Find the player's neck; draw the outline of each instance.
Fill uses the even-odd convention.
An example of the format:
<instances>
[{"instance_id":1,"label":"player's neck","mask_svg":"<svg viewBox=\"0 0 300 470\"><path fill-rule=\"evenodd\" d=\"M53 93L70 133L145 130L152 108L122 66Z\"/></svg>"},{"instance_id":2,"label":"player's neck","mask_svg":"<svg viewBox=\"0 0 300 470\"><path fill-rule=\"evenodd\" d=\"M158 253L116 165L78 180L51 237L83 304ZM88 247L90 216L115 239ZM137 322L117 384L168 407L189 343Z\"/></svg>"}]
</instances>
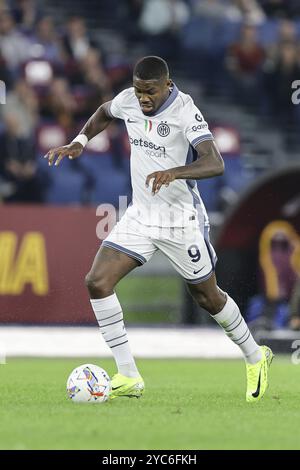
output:
<instances>
[{"instance_id":1,"label":"player's neck","mask_svg":"<svg viewBox=\"0 0 300 470\"><path fill-rule=\"evenodd\" d=\"M173 90L173 85L169 88L168 92L160 104L158 108L159 110L162 107L169 98Z\"/></svg>"}]
</instances>

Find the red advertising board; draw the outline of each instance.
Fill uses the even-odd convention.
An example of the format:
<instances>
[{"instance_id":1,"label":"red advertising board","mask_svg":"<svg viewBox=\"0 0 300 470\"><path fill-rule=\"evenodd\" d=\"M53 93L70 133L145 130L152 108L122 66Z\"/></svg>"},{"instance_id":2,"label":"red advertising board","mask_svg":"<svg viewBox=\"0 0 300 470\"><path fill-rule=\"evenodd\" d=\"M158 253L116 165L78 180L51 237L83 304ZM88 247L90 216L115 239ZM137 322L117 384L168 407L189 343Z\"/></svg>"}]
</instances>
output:
<instances>
[{"instance_id":1,"label":"red advertising board","mask_svg":"<svg viewBox=\"0 0 300 470\"><path fill-rule=\"evenodd\" d=\"M2 205L0 209L0 323L36 323L43 324L72 323L95 323L94 315L91 309L88 295L84 282L84 278L90 267L101 242L96 235L96 226L100 219L96 215L96 208L77 208L15 205Z\"/></svg>"}]
</instances>

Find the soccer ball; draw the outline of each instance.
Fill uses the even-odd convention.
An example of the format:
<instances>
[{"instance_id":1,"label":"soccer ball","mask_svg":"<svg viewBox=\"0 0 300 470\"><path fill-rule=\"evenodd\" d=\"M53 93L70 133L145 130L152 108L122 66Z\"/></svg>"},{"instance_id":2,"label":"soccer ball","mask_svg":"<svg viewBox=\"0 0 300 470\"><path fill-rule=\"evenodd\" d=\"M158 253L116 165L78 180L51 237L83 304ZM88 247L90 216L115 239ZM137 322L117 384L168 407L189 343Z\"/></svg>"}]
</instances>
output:
<instances>
[{"instance_id":1,"label":"soccer ball","mask_svg":"<svg viewBox=\"0 0 300 470\"><path fill-rule=\"evenodd\" d=\"M110 379L106 371L97 365L91 364L85 364L75 368L71 373L67 381L67 392L68 396L72 401L77 402L101 403L108 400L110 389Z\"/></svg>"}]
</instances>

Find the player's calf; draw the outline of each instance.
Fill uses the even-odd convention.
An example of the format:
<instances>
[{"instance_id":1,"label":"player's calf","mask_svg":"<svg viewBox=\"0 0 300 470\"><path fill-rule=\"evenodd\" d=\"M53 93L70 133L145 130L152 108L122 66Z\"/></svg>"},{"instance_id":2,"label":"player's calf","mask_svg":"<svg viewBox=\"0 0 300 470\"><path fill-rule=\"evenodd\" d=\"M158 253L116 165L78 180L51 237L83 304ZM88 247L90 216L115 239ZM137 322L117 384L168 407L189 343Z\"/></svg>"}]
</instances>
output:
<instances>
[{"instance_id":1,"label":"player's calf","mask_svg":"<svg viewBox=\"0 0 300 470\"><path fill-rule=\"evenodd\" d=\"M213 273L212 276L206 281L196 284L188 284L189 291L194 299L200 307L205 309L212 315L214 315L221 311L224 306L226 302L226 295L218 288L216 284L215 276Z\"/></svg>"}]
</instances>

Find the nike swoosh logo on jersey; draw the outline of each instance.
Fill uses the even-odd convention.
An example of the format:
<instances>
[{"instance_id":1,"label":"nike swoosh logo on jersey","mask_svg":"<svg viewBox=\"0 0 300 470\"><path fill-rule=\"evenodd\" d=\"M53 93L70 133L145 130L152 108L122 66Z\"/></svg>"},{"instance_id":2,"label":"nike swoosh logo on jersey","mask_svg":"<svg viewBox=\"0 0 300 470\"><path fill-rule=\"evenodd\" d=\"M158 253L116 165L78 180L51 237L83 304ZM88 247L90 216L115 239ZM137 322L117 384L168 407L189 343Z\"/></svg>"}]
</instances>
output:
<instances>
[{"instance_id":1,"label":"nike swoosh logo on jersey","mask_svg":"<svg viewBox=\"0 0 300 470\"><path fill-rule=\"evenodd\" d=\"M128 123L135 123L138 121L134 120L133 120L129 118L127 120Z\"/></svg>"},{"instance_id":2,"label":"nike swoosh logo on jersey","mask_svg":"<svg viewBox=\"0 0 300 470\"><path fill-rule=\"evenodd\" d=\"M197 274L205 268L203 266L201 269L197 271L193 271L194 274Z\"/></svg>"},{"instance_id":3,"label":"nike swoosh logo on jersey","mask_svg":"<svg viewBox=\"0 0 300 470\"><path fill-rule=\"evenodd\" d=\"M116 390L122 387L124 385L121 385L117 387L112 387L112 390Z\"/></svg>"},{"instance_id":4,"label":"nike swoosh logo on jersey","mask_svg":"<svg viewBox=\"0 0 300 470\"><path fill-rule=\"evenodd\" d=\"M258 397L260 392L261 376L261 370L260 368L259 378L257 388L257 390L253 393L252 394L253 397L256 398Z\"/></svg>"}]
</instances>

